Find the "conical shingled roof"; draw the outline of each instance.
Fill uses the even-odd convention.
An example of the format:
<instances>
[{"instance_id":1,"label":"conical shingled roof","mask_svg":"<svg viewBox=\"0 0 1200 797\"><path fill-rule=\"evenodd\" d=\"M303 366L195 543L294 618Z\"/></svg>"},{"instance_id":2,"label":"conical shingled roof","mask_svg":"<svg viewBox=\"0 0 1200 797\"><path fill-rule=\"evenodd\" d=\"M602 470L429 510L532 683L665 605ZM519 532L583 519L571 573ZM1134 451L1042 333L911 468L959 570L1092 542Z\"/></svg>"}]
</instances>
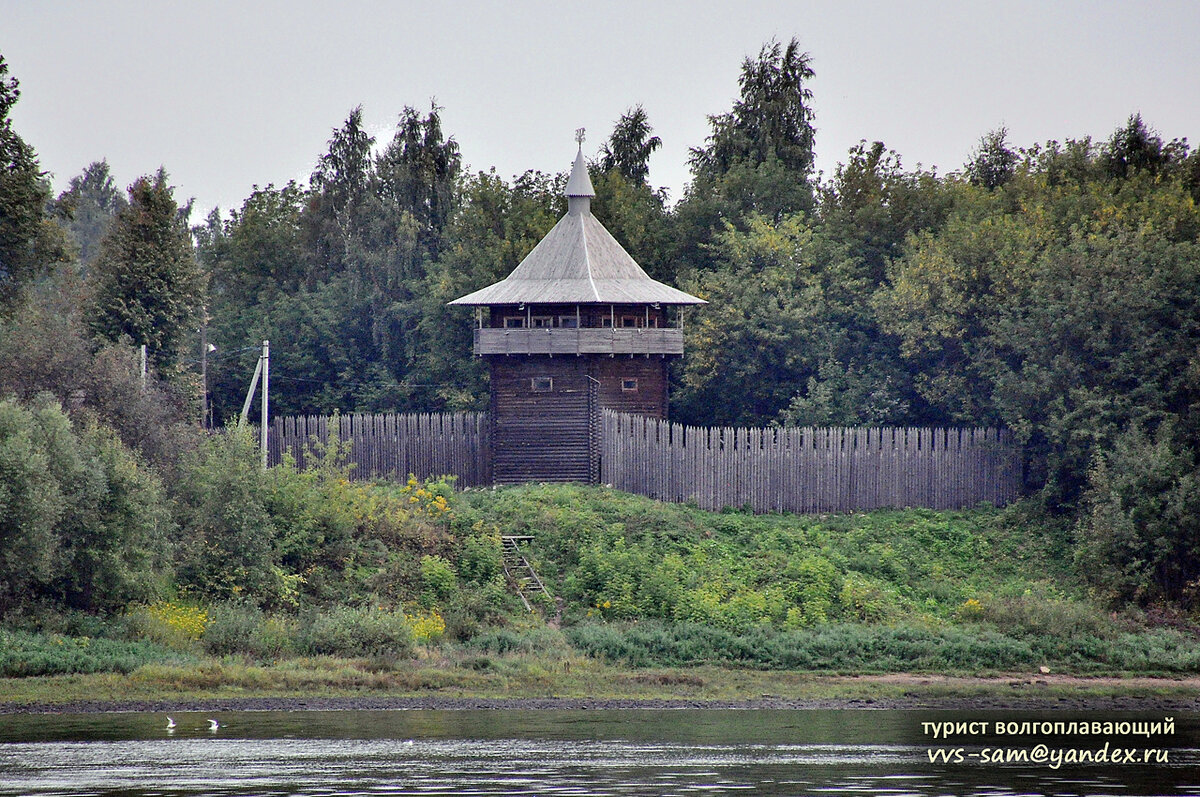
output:
<instances>
[{"instance_id":1,"label":"conical shingled roof","mask_svg":"<svg viewBox=\"0 0 1200 797\"><path fill-rule=\"evenodd\" d=\"M576 197L586 197L590 198L596 195L588 173L585 160L580 146L567 184L563 193L569 198Z\"/></svg>"},{"instance_id":2,"label":"conical shingled roof","mask_svg":"<svg viewBox=\"0 0 1200 797\"><path fill-rule=\"evenodd\" d=\"M565 191L569 205L568 212L506 279L453 301L450 305L559 304L658 304L681 305L706 304L703 300L650 278L636 262L590 212L590 200L594 193L581 150L576 159Z\"/></svg>"}]
</instances>

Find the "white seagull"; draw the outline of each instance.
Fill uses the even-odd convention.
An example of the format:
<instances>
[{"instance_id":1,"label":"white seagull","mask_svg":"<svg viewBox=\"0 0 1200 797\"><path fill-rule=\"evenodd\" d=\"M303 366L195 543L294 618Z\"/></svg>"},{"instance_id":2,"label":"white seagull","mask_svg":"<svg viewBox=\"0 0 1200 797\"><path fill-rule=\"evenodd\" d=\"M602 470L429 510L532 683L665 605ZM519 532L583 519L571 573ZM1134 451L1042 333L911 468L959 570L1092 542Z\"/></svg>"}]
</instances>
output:
<instances>
[{"instance_id":1,"label":"white seagull","mask_svg":"<svg viewBox=\"0 0 1200 797\"><path fill-rule=\"evenodd\" d=\"M210 732L215 732L221 727L218 722L214 719L208 719L209 724L209 728Z\"/></svg>"},{"instance_id":2,"label":"white seagull","mask_svg":"<svg viewBox=\"0 0 1200 797\"><path fill-rule=\"evenodd\" d=\"M173 730L176 726L176 722L169 716L167 716L167 723L166 730Z\"/></svg>"}]
</instances>

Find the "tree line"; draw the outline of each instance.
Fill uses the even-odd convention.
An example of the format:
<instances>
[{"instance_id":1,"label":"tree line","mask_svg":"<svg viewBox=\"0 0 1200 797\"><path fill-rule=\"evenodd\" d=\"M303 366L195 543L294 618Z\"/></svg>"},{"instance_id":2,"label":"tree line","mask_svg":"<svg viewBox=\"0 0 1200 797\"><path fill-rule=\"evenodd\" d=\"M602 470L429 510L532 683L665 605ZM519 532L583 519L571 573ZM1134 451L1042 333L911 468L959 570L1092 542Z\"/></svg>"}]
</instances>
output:
<instances>
[{"instance_id":1,"label":"tree line","mask_svg":"<svg viewBox=\"0 0 1200 797\"><path fill-rule=\"evenodd\" d=\"M1183 138L1165 140L1136 112L1108 136L1015 146L1002 128L983 135L967 163L951 172L909 167L882 142L862 141L826 177L813 173L817 131L810 58L794 40L769 43L742 63L738 95L729 110L709 117L710 136L691 151L692 181L676 202L651 184L649 161L659 145L647 109L636 106L620 117L592 160L593 211L651 276L707 298L709 305L689 316L685 355L672 371L672 419L698 425L1001 425L1012 430L1026 451L1026 486L1036 510L1062 519L1063 539L1096 589L1115 602L1196 602L1200 575L1200 359L1200 156ZM255 187L240 207L191 225L162 168L119 191L105 161L91 164L54 198L33 150L12 128L8 116L19 89L0 59L0 303L0 391L31 407L36 395L49 393L72 417L93 419L147 466L169 474L200 420L200 327L217 350L207 363L212 425L224 424L239 412L259 340L272 339L272 403L279 414L484 409L487 373L471 355L470 318L445 302L506 276L565 211L565 174L530 172L506 180L493 170L470 172L437 107L402 109L393 139L378 143L366 132L358 107L334 130L307 184ZM130 348L145 344L154 363L147 393L130 374Z\"/></svg>"}]
</instances>

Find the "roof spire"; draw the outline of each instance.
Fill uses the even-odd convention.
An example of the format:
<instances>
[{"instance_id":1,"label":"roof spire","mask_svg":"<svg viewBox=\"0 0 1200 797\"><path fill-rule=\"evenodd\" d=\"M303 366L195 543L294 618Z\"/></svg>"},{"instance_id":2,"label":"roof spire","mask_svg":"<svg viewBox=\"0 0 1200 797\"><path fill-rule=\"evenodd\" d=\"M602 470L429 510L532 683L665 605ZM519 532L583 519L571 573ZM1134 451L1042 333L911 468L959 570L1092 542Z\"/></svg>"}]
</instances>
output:
<instances>
[{"instance_id":1,"label":"roof spire","mask_svg":"<svg viewBox=\"0 0 1200 797\"><path fill-rule=\"evenodd\" d=\"M573 215L580 212L590 212L590 199L596 195L589 177L585 158L582 153L582 144L585 138L585 128L580 128L576 130L575 138L579 148L569 179L564 192L568 200L569 213Z\"/></svg>"}]
</instances>

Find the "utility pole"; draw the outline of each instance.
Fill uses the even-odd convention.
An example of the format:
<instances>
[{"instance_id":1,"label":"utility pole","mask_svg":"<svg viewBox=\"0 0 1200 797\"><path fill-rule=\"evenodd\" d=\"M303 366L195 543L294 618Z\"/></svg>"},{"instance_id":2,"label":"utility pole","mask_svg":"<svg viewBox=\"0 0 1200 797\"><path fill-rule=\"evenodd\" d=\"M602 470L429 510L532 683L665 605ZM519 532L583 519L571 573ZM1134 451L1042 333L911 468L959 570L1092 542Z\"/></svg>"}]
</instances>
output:
<instances>
[{"instance_id":1,"label":"utility pole","mask_svg":"<svg viewBox=\"0 0 1200 797\"><path fill-rule=\"evenodd\" d=\"M262 467L266 469L268 465L268 434L269 412L269 340L264 340L262 344L262 351L255 370L250 387L247 393L239 420L239 428L244 427L258 382L261 376L263 385L261 405L260 443Z\"/></svg>"},{"instance_id":2,"label":"utility pole","mask_svg":"<svg viewBox=\"0 0 1200 797\"><path fill-rule=\"evenodd\" d=\"M201 345L202 380L202 405L201 428L206 430L209 426L208 409L207 368L207 357L209 352L209 348L207 338L207 324L209 319L206 306L202 310Z\"/></svg>"},{"instance_id":3,"label":"utility pole","mask_svg":"<svg viewBox=\"0 0 1200 797\"><path fill-rule=\"evenodd\" d=\"M262 346L262 378L260 447L261 447L262 466L265 471L268 466L268 429L269 381L270 361L268 340L264 340Z\"/></svg>"}]
</instances>

